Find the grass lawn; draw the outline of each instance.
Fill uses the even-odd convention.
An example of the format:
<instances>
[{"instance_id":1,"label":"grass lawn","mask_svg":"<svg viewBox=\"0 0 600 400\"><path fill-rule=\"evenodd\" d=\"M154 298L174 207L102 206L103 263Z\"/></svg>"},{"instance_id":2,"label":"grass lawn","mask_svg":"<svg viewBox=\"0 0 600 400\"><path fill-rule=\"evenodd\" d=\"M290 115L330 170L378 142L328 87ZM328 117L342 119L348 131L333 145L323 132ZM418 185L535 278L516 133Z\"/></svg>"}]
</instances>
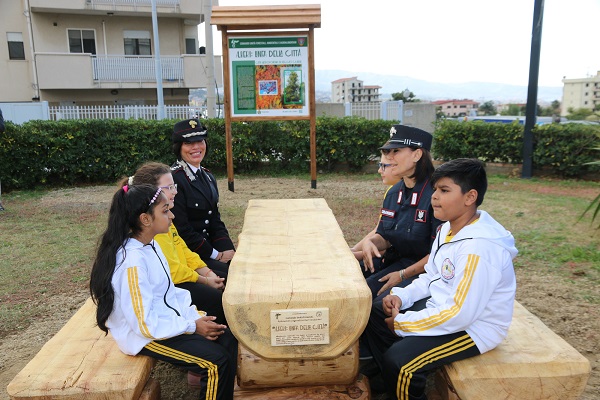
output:
<instances>
[{"instance_id":1,"label":"grass lawn","mask_svg":"<svg viewBox=\"0 0 600 400\"><path fill-rule=\"evenodd\" d=\"M595 370L586 390L590 394L600 392L600 373L599 369L600 339L600 230L586 218L579 220L582 213L600 191L598 182L512 178L491 175L489 188L482 207L514 234L519 254L515 261L518 283L517 299L532 312L592 361ZM0 340L26 328L36 319L44 315L47 303L54 296L85 292L97 239L105 228L107 211L115 186L97 186L44 191L23 191L4 194L1 200L6 210L0 213ZM311 189L309 176L277 177L236 176L234 193L228 191L226 177L218 177L220 192L220 211L234 241L242 229L245 208L250 198L295 198L324 197L332 209L348 243L352 245L375 226L385 189L376 175L332 175L319 175L316 189Z\"/></svg>"}]
</instances>

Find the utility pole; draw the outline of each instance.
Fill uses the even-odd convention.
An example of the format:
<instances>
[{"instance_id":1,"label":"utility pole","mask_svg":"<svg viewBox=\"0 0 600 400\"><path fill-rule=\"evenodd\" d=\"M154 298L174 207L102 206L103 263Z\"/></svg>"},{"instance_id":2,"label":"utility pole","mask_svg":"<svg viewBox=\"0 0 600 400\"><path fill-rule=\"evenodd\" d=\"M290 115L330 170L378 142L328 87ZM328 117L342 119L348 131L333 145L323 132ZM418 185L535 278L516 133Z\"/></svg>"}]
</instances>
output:
<instances>
[{"instance_id":1,"label":"utility pole","mask_svg":"<svg viewBox=\"0 0 600 400\"><path fill-rule=\"evenodd\" d=\"M204 0L204 8L205 38L206 42L205 46L206 52L205 57L207 62L205 72L207 80L207 118L213 118L216 116L217 101L216 100L218 90L215 78L215 74L213 36L213 28L210 22L212 14L212 1L208 1Z\"/></svg>"},{"instance_id":2,"label":"utility pole","mask_svg":"<svg viewBox=\"0 0 600 400\"><path fill-rule=\"evenodd\" d=\"M531 178L533 174L533 135L532 131L536 121L538 83L541 45L541 38L543 22L543 16L544 0L535 0L533 22L530 59L529 80L525 122L523 144L523 157L522 178Z\"/></svg>"},{"instance_id":3,"label":"utility pole","mask_svg":"<svg viewBox=\"0 0 600 400\"><path fill-rule=\"evenodd\" d=\"M156 0L152 0L152 18L153 32L155 53L155 70L157 85L157 93L158 113L157 117L160 121L165 118L165 113L163 92L162 73L158 32L157 11Z\"/></svg>"}]
</instances>

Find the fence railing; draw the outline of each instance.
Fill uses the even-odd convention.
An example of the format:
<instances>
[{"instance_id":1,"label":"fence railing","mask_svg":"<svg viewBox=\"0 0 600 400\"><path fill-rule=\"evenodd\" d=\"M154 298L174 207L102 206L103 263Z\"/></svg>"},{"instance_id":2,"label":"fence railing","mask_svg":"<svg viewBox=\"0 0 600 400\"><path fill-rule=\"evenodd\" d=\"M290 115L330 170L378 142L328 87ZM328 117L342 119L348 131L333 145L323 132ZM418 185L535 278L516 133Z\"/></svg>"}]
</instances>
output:
<instances>
[{"instance_id":1,"label":"fence railing","mask_svg":"<svg viewBox=\"0 0 600 400\"><path fill-rule=\"evenodd\" d=\"M101 5L124 5L128 6L130 5L134 6L136 5L151 6L152 0L86 0L86 3L92 5L96 4ZM175 6L179 5L181 0L156 0L157 6Z\"/></svg>"},{"instance_id":2,"label":"fence railing","mask_svg":"<svg viewBox=\"0 0 600 400\"><path fill-rule=\"evenodd\" d=\"M95 56L92 58L93 66L93 80L100 82L156 82L156 61L155 57L149 56L108 56ZM163 81L183 81L184 75L183 61L182 57L161 57L161 69Z\"/></svg>"},{"instance_id":3,"label":"fence railing","mask_svg":"<svg viewBox=\"0 0 600 400\"><path fill-rule=\"evenodd\" d=\"M127 119L158 119L158 105L100 105L98 106L49 106L49 120L76 119L114 119L118 118ZM403 123L403 101L389 101L378 103L348 103L344 104L346 116L360 116L371 120L376 119L390 120L399 123ZM176 105L165 105L165 117L171 119L185 119L199 117L207 117L207 110L205 106ZM222 105L215 110L215 115L219 118L223 118Z\"/></svg>"},{"instance_id":4,"label":"fence railing","mask_svg":"<svg viewBox=\"0 0 600 400\"><path fill-rule=\"evenodd\" d=\"M158 106L138 106L118 105L114 106L55 106L49 107L49 120L78 119L154 119L158 119ZM165 117L169 119L184 119L202 117L207 115L206 107L200 106L178 105L165 105Z\"/></svg>"}]
</instances>

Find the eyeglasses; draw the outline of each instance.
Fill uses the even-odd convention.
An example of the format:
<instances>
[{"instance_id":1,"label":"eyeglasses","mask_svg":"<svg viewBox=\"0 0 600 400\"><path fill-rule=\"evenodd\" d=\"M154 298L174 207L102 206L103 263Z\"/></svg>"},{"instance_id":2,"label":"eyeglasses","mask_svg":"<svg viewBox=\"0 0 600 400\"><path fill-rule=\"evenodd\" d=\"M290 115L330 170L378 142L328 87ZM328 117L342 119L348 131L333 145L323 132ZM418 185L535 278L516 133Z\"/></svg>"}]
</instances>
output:
<instances>
[{"instance_id":1,"label":"eyeglasses","mask_svg":"<svg viewBox=\"0 0 600 400\"><path fill-rule=\"evenodd\" d=\"M161 189L169 190L169 191L173 193L177 192L177 184L170 184L172 185L158 187Z\"/></svg>"},{"instance_id":2,"label":"eyeglasses","mask_svg":"<svg viewBox=\"0 0 600 400\"><path fill-rule=\"evenodd\" d=\"M387 167L391 167L392 165L393 164L378 163L378 167L384 172Z\"/></svg>"}]
</instances>

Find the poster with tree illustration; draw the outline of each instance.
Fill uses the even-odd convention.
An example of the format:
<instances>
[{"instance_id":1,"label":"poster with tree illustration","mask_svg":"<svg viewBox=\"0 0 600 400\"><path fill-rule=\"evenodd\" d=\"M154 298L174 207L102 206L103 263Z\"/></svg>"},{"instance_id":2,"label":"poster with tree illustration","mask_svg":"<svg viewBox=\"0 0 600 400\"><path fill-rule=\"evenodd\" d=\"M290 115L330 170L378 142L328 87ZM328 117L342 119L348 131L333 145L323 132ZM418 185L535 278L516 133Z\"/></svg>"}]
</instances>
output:
<instances>
[{"instance_id":1,"label":"poster with tree illustration","mask_svg":"<svg viewBox=\"0 0 600 400\"><path fill-rule=\"evenodd\" d=\"M308 41L306 36L290 36L286 35L265 37L250 35L232 37L228 39L231 84L230 88L232 112L232 117L243 116L271 117L292 116L305 117L309 116L308 93L310 83L308 77L309 66L308 61Z\"/></svg>"},{"instance_id":2,"label":"poster with tree illustration","mask_svg":"<svg viewBox=\"0 0 600 400\"><path fill-rule=\"evenodd\" d=\"M302 72L301 68L283 68L282 73L283 101L284 107L290 105L302 105L304 102L304 84L302 81Z\"/></svg>"}]
</instances>

